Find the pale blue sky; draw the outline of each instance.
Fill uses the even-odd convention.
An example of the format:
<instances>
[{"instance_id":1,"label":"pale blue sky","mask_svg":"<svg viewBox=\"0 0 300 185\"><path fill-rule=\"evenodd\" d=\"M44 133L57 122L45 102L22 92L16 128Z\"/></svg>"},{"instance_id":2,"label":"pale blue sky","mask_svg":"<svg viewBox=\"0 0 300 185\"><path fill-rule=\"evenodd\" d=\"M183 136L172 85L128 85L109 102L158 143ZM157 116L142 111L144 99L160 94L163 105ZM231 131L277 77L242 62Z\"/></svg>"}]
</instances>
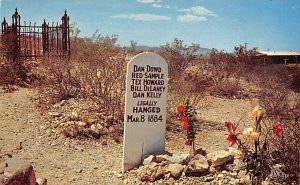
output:
<instances>
[{"instance_id":1,"label":"pale blue sky","mask_svg":"<svg viewBox=\"0 0 300 185\"><path fill-rule=\"evenodd\" d=\"M186 44L194 43L198 43L201 47L223 49L229 52L233 51L234 46L242 45L247 42L249 47L258 47L259 50L274 50L287 51L292 50L300 52L300 0L2 0L1 5L1 22L5 16L11 23L11 16L14 12L14 8L17 7L22 17L21 21L35 21L40 24L44 18L50 22L60 20L66 8L72 22L76 22L78 27L81 31L80 36L91 36L98 28L101 35L110 35L115 34L119 35L118 44L123 45L129 45L130 40L135 40L140 45L159 46L168 42L172 42L175 37L184 40Z\"/></svg>"}]
</instances>

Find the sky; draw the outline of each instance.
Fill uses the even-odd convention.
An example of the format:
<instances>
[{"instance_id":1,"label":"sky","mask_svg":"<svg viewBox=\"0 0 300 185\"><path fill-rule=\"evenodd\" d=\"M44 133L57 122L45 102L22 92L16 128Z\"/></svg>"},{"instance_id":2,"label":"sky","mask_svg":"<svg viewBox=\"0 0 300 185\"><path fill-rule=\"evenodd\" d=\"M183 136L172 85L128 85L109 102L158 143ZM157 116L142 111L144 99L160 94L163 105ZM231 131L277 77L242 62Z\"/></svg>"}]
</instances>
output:
<instances>
[{"instance_id":1,"label":"sky","mask_svg":"<svg viewBox=\"0 0 300 185\"><path fill-rule=\"evenodd\" d=\"M11 17L16 6L21 17L21 22L35 22L42 25L43 18L50 22L60 22L66 8L71 22L75 22L80 32L79 37L90 36L98 29L101 35L110 35L117 34L119 37L117 43L122 46L129 45L131 40L137 41L138 45L158 46L170 43L176 38L183 40L185 44L195 43L205 48L215 48L219 50L224 50L228 52L232 52L234 47L248 43L247 48L257 47L258 50L293 51L300 52L300 0L0 0L1 11L0 9L1 23L4 16L10 24L11 22Z\"/></svg>"}]
</instances>

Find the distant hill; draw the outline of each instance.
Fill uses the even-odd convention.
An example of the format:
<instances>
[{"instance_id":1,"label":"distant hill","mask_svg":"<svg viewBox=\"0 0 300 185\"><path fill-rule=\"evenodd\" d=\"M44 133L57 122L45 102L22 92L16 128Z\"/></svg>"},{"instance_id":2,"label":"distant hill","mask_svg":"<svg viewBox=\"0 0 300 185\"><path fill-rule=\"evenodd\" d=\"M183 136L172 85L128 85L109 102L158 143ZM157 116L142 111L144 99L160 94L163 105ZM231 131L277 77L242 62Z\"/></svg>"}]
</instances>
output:
<instances>
[{"instance_id":1,"label":"distant hill","mask_svg":"<svg viewBox=\"0 0 300 185\"><path fill-rule=\"evenodd\" d=\"M154 47L143 45L140 45L136 46L137 51L138 50L147 51L161 51L161 48L159 47L155 47L154 45Z\"/></svg>"},{"instance_id":2,"label":"distant hill","mask_svg":"<svg viewBox=\"0 0 300 185\"><path fill-rule=\"evenodd\" d=\"M143 45L140 45L136 46L137 51L138 50L147 51L160 51L162 50L161 47L155 47L154 45L154 47ZM199 48L194 54L194 55L199 56L203 55L201 56L203 56L211 53L211 49L205 48ZM125 48L129 49L129 47L127 47Z\"/></svg>"}]
</instances>

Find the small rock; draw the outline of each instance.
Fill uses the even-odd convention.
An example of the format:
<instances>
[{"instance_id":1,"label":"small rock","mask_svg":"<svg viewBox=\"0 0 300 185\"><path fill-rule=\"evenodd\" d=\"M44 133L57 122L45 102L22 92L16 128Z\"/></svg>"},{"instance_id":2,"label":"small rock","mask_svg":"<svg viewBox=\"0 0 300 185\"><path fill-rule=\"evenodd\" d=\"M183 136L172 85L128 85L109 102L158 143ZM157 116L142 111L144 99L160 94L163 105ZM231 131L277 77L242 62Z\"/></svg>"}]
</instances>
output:
<instances>
[{"instance_id":1,"label":"small rock","mask_svg":"<svg viewBox=\"0 0 300 185\"><path fill-rule=\"evenodd\" d=\"M165 154L163 155L156 155L155 160L155 162L160 163L163 161L166 161L169 157L169 156Z\"/></svg>"},{"instance_id":2,"label":"small rock","mask_svg":"<svg viewBox=\"0 0 300 185\"><path fill-rule=\"evenodd\" d=\"M58 105L60 106L64 106L66 104L66 100L62 100Z\"/></svg>"},{"instance_id":3,"label":"small rock","mask_svg":"<svg viewBox=\"0 0 300 185\"><path fill-rule=\"evenodd\" d=\"M149 156L143 160L143 165L148 165L155 160L155 157L152 155Z\"/></svg>"},{"instance_id":4,"label":"small rock","mask_svg":"<svg viewBox=\"0 0 300 185\"><path fill-rule=\"evenodd\" d=\"M117 174L117 178L122 178L123 176L123 174Z\"/></svg>"},{"instance_id":5,"label":"small rock","mask_svg":"<svg viewBox=\"0 0 300 185\"><path fill-rule=\"evenodd\" d=\"M194 156L188 164L184 171L186 172L184 173L201 173L207 171L209 168L208 162L206 158L202 155L198 154Z\"/></svg>"},{"instance_id":6,"label":"small rock","mask_svg":"<svg viewBox=\"0 0 300 185\"><path fill-rule=\"evenodd\" d=\"M236 172L232 172L231 174L230 172L230 176L235 177L237 177L238 174Z\"/></svg>"},{"instance_id":7,"label":"small rock","mask_svg":"<svg viewBox=\"0 0 300 185\"><path fill-rule=\"evenodd\" d=\"M154 168L158 166L158 163L154 162L152 162L149 164L147 165L151 168Z\"/></svg>"},{"instance_id":8,"label":"small rock","mask_svg":"<svg viewBox=\"0 0 300 185\"><path fill-rule=\"evenodd\" d=\"M17 159L8 159L6 163L6 167L4 170L4 175L2 180L1 185L9 185L14 184L18 185L21 184L32 185L36 185L36 179L34 170L32 165L28 162L23 160Z\"/></svg>"},{"instance_id":9,"label":"small rock","mask_svg":"<svg viewBox=\"0 0 300 185\"><path fill-rule=\"evenodd\" d=\"M158 166L158 167L155 174L155 178L156 180L161 179L164 175L164 168L162 166Z\"/></svg>"},{"instance_id":10,"label":"small rock","mask_svg":"<svg viewBox=\"0 0 300 185\"><path fill-rule=\"evenodd\" d=\"M167 161L169 161L171 163L178 163L182 165L186 165L189 161L189 154L182 154L179 156L175 156L177 155L168 158Z\"/></svg>"},{"instance_id":11,"label":"small rock","mask_svg":"<svg viewBox=\"0 0 300 185\"><path fill-rule=\"evenodd\" d=\"M224 150L219 150L221 151L217 151L210 153L207 154L207 160L211 163L213 167L222 165L229 161L233 160L234 156L229 152Z\"/></svg>"},{"instance_id":12,"label":"small rock","mask_svg":"<svg viewBox=\"0 0 300 185\"><path fill-rule=\"evenodd\" d=\"M86 123L81 121L79 121L75 123L77 127L82 127L83 129L86 125Z\"/></svg>"},{"instance_id":13,"label":"small rock","mask_svg":"<svg viewBox=\"0 0 300 185\"><path fill-rule=\"evenodd\" d=\"M186 176L185 172L182 172L181 177L185 177Z\"/></svg>"},{"instance_id":14,"label":"small rock","mask_svg":"<svg viewBox=\"0 0 300 185\"><path fill-rule=\"evenodd\" d=\"M147 181L153 182L155 181L155 177L157 169L155 168L152 169L148 166L144 166L144 168L141 168L140 171L141 171L140 174L141 181L144 181L142 182Z\"/></svg>"},{"instance_id":15,"label":"small rock","mask_svg":"<svg viewBox=\"0 0 300 185\"><path fill-rule=\"evenodd\" d=\"M175 178L179 177L181 174L184 168L181 164L176 164L177 163L173 164L169 164L166 171L171 173L170 174L170 175Z\"/></svg>"},{"instance_id":16,"label":"small rock","mask_svg":"<svg viewBox=\"0 0 300 185\"><path fill-rule=\"evenodd\" d=\"M207 182L213 181L214 179L215 178L209 176L205 178L204 181Z\"/></svg>"},{"instance_id":17,"label":"small rock","mask_svg":"<svg viewBox=\"0 0 300 185\"><path fill-rule=\"evenodd\" d=\"M37 185L47 185L47 179L42 178L38 178L36 181Z\"/></svg>"},{"instance_id":18,"label":"small rock","mask_svg":"<svg viewBox=\"0 0 300 185\"><path fill-rule=\"evenodd\" d=\"M80 168L76 170L76 173L81 173L83 170Z\"/></svg>"},{"instance_id":19,"label":"small rock","mask_svg":"<svg viewBox=\"0 0 300 185\"><path fill-rule=\"evenodd\" d=\"M223 169L222 174L226 175L227 173L228 172L224 170Z\"/></svg>"},{"instance_id":20,"label":"small rock","mask_svg":"<svg viewBox=\"0 0 300 185\"><path fill-rule=\"evenodd\" d=\"M223 178L225 176L223 174L219 174L218 173L217 178Z\"/></svg>"},{"instance_id":21,"label":"small rock","mask_svg":"<svg viewBox=\"0 0 300 185\"><path fill-rule=\"evenodd\" d=\"M78 121L79 119L79 115L75 112L71 112L69 115L69 119L72 121Z\"/></svg>"},{"instance_id":22,"label":"small rock","mask_svg":"<svg viewBox=\"0 0 300 185\"><path fill-rule=\"evenodd\" d=\"M48 113L52 118L53 116L53 118L62 116L62 114L58 112L50 112Z\"/></svg>"}]
</instances>

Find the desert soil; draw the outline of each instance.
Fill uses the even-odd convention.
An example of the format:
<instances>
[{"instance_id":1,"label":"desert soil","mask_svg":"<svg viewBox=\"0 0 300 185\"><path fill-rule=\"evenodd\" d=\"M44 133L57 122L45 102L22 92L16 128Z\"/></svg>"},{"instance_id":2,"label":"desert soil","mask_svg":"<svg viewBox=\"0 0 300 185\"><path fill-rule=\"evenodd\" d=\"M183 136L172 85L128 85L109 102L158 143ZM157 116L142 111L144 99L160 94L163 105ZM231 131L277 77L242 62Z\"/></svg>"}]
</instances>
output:
<instances>
[{"instance_id":1,"label":"desert soil","mask_svg":"<svg viewBox=\"0 0 300 185\"><path fill-rule=\"evenodd\" d=\"M46 178L49 185L59 185L108 184L125 184L123 183L132 181L121 175L122 157L123 145L109 139L71 139L64 136L49 124L49 115L36 107L36 100L39 92L35 89L20 88L16 91L9 93L0 92L0 170L9 156L16 159L25 159L33 164L37 178ZM200 124L196 142L198 148L202 148L208 151L212 151L222 149L227 149L229 144L226 140L226 131L223 125L224 121L229 121L238 122L242 116L246 116L241 120L241 125L247 125L251 122L251 118L247 115L255 103L247 100L233 100L211 97L207 97L203 103L202 109L198 111L198 117L202 120ZM179 121L174 120L167 123L169 124L167 133L166 150L176 154L188 152L188 148L184 146L185 135L181 128Z\"/></svg>"}]
</instances>

